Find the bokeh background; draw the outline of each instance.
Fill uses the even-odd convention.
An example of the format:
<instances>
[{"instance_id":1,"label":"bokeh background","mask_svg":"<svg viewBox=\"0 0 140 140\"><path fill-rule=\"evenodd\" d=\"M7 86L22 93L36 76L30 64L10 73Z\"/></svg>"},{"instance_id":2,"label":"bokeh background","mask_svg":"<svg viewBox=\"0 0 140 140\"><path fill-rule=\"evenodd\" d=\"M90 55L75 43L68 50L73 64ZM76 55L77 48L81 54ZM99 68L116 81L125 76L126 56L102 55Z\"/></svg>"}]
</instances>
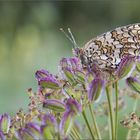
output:
<instances>
[{"instance_id":1,"label":"bokeh background","mask_svg":"<svg viewBox=\"0 0 140 140\"><path fill-rule=\"evenodd\" d=\"M35 92L37 89L37 83L34 74L36 70L41 69L46 69L54 73L58 73L58 66L59 60L63 57L68 57L72 56L71 44L66 38L59 30L62 26L66 31L68 27L70 27L75 36L78 45L82 47L87 41L96 36L102 33L117 27L129 24L134 23L140 22L140 0L113 0L73 1L38 1L40 0L32 1L19 1L6 0L4 1L0 1L0 113L9 112L7 113L13 114L21 107L26 109L28 104L28 100L27 89L31 87Z\"/></svg>"}]
</instances>

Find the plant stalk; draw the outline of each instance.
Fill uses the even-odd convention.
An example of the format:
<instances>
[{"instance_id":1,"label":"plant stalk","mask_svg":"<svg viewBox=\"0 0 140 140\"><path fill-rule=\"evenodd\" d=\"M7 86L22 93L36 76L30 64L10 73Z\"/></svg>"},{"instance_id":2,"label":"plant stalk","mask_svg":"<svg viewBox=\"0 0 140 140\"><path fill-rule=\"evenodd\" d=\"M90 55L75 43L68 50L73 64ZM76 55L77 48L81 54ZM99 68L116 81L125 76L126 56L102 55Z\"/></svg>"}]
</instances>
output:
<instances>
[{"instance_id":1,"label":"plant stalk","mask_svg":"<svg viewBox=\"0 0 140 140\"><path fill-rule=\"evenodd\" d=\"M71 130L71 133L75 139L79 139L78 135L76 134L74 130Z\"/></svg>"},{"instance_id":2,"label":"plant stalk","mask_svg":"<svg viewBox=\"0 0 140 140\"><path fill-rule=\"evenodd\" d=\"M80 138L81 140L81 137L78 131L74 128L73 129L73 130L77 136L79 140Z\"/></svg>"},{"instance_id":3,"label":"plant stalk","mask_svg":"<svg viewBox=\"0 0 140 140\"><path fill-rule=\"evenodd\" d=\"M97 139L101 140L101 136L98 125L97 124L94 112L92 109L91 103L90 105L89 103L89 108L92 118L95 131L95 132L97 135Z\"/></svg>"},{"instance_id":4,"label":"plant stalk","mask_svg":"<svg viewBox=\"0 0 140 140\"><path fill-rule=\"evenodd\" d=\"M116 103L115 112L115 140L117 140L118 126L118 81L116 81L115 84L115 94L116 98L115 96Z\"/></svg>"},{"instance_id":5,"label":"plant stalk","mask_svg":"<svg viewBox=\"0 0 140 140\"><path fill-rule=\"evenodd\" d=\"M92 140L95 140L95 138L90 126L90 125L87 119L85 112L85 109L82 113L84 119L87 125L87 126L92 138Z\"/></svg>"},{"instance_id":6,"label":"plant stalk","mask_svg":"<svg viewBox=\"0 0 140 140\"><path fill-rule=\"evenodd\" d=\"M110 123L111 127L111 139L114 140L115 139L114 126L114 122L113 119L114 121L113 117L114 119L113 114L113 105L111 101L111 94L110 89L111 91L110 87L111 88L109 85L107 88L106 86L106 93L109 107Z\"/></svg>"}]
</instances>

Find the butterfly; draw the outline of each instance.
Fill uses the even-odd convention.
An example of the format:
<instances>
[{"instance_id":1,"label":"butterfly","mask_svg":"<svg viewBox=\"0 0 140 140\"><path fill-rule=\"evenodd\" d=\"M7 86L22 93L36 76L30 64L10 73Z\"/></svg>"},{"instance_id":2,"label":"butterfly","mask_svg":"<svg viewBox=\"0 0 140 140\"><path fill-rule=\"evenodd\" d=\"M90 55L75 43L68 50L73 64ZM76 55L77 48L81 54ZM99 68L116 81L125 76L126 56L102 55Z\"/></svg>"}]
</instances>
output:
<instances>
[{"instance_id":1,"label":"butterfly","mask_svg":"<svg viewBox=\"0 0 140 140\"><path fill-rule=\"evenodd\" d=\"M127 56L136 56L136 57L140 55L140 23L135 23L137 24L126 25L128 26L119 27L115 29L102 34L94 38L89 41L81 48L79 48L75 41L74 37L69 28L68 29L70 36L69 36L63 31L73 44L74 55L80 59L83 67L89 67L91 68L96 65L97 68L101 70L105 70L109 71L116 70L118 67L122 59Z\"/></svg>"}]
</instances>

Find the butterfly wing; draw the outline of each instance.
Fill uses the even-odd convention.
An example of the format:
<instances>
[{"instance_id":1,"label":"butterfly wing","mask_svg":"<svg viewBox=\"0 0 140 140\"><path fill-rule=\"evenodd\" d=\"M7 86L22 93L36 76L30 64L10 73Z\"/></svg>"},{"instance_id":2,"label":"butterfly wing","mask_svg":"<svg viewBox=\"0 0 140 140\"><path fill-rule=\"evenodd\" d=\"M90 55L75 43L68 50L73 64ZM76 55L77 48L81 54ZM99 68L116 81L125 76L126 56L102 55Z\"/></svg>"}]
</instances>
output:
<instances>
[{"instance_id":1,"label":"butterfly wing","mask_svg":"<svg viewBox=\"0 0 140 140\"><path fill-rule=\"evenodd\" d=\"M111 31L105 33L91 40L87 43L86 44L83 49L84 54L87 58L89 61L88 60L88 65L92 66L95 62L97 64L99 68L104 69L116 69L118 66L122 58L123 58L128 55L137 56L139 55L140 41L140 23L136 24L126 26L120 27L119 27Z\"/></svg>"}]
</instances>

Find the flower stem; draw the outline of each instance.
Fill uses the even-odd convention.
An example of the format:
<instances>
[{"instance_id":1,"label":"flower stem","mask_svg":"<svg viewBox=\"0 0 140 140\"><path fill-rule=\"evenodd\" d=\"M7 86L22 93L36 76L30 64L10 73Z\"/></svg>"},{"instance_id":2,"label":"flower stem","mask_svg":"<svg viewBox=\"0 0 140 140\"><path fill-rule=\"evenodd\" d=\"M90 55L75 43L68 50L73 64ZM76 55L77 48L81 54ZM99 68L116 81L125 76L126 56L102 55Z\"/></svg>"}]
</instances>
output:
<instances>
[{"instance_id":1,"label":"flower stem","mask_svg":"<svg viewBox=\"0 0 140 140\"><path fill-rule=\"evenodd\" d=\"M89 105L89 108L92 118L94 126L95 132L97 135L97 139L101 140L101 136L98 125L97 126L95 115L93 109L92 111L92 107L90 103Z\"/></svg>"},{"instance_id":2,"label":"flower stem","mask_svg":"<svg viewBox=\"0 0 140 140\"><path fill-rule=\"evenodd\" d=\"M75 140L75 138L71 132L70 134L70 138L71 136L72 140Z\"/></svg>"},{"instance_id":3,"label":"flower stem","mask_svg":"<svg viewBox=\"0 0 140 140\"><path fill-rule=\"evenodd\" d=\"M78 135L77 135L73 129L72 128L71 133L75 139L79 139Z\"/></svg>"},{"instance_id":4,"label":"flower stem","mask_svg":"<svg viewBox=\"0 0 140 140\"><path fill-rule=\"evenodd\" d=\"M73 130L77 136L79 140L81 139L81 135L79 133L76 129L77 128L73 128Z\"/></svg>"},{"instance_id":5,"label":"flower stem","mask_svg":"<svg viewBox=\"0 0 140 140\"><path fill-rule=\"evenodd\" d=\"M115 115L115 139L117 140L118 126L118 81L116 81L115 84L115 90L116 102Z\"/></svg>"},{"instance_id":6,"label":"flower stem","mask_svg":"<svg viewBox=\"0 0 140 140\"><path fill-rule=\"evenodd\" d=\"M61 140L60 136L60 132L57 133L58 138L56 139Z\"/></svg>"},{"instance_id":7,"label":"flower stem","mask_svg":"<svg viewBox=\"0 0 140 140\"><path fill-rule=\"evenodd\" d=\"M113 107L112 109L113 106L111 100L111 96L110 98L111 94L110 96L110 89L111 91L110 86L109 86L107 87L106 88L106 93L109 107L110 120L111 130L111 136L112 138L110 139L114 140L115 139L114 134L114 124L113 117L114 119L113 114Z\"/></svg>"},{"instance_id":8,"label":"flower stem","mask_svg":"<svg viewBox=\"0 0 140 140\"><path fill-rule=\"evenodd\" d=\"M92 138L92 140L95 140L95 138L90 126L90 125L87 119L85 112L85 109L82 113L84 119L86 123L90 133Z\"/></svg>"}]
</instances>

